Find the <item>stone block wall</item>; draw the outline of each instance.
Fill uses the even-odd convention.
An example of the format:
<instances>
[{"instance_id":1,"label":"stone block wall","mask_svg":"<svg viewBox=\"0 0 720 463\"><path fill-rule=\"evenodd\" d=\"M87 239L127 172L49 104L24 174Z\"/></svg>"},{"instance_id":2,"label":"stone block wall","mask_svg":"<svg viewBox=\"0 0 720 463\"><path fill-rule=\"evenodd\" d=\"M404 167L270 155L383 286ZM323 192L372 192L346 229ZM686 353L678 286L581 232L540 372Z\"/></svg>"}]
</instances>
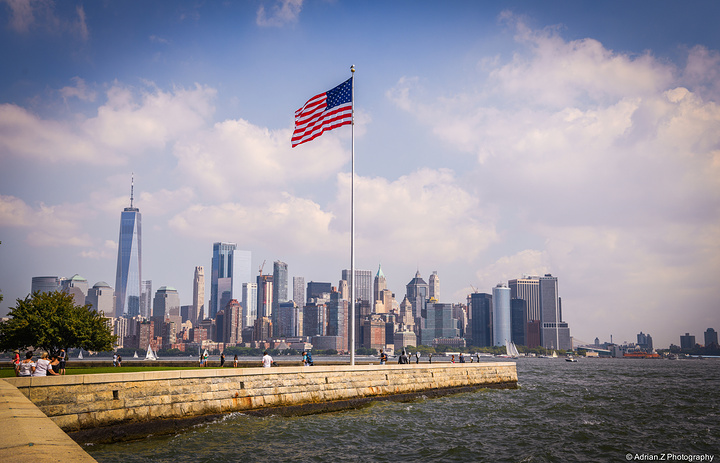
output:
<instances>
[{"instance_id":1,"label":"stone block wall","mask_svg":"<svg viewBox=\"0 0 720 463\"><path fill-rule=\"evenodd\" d=\"M430 390L493 386L514 387L518 381L515 363L505 362L449 364L377 365L208 369L136 373L121 373L35 378L10 378L6 379L66 432L127 423L186 418L197 416L263 409L267 407L288 407L384 396L416 393Z\"/></svg>"}]
</instances>

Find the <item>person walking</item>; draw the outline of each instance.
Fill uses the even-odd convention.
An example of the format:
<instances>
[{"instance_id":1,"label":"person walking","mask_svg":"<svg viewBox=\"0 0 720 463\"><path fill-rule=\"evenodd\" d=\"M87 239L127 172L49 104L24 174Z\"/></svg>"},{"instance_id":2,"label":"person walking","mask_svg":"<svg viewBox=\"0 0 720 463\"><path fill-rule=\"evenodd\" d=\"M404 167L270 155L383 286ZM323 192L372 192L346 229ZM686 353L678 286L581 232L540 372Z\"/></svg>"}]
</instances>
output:
<instances>
[{"instance_id":1,"label":"person walking","mask_svg":"<svg viewBox=\"0 0 720 463\"><path fill-rule=\"evenodd\" d=\"M262 360L263 367L268 368L272 367L273 362L273 358L269 355L268 351L265 351Z\"/></svg>"},{"instance_id":2,"label":"person walking","mask_svg":"<svg viewBox=\"0 0 720 463\"><path fill-rule=\"evenodd\" d=\"M433 354L431 353L428 354L429 361L430 365L432 362L432 358Z\"/></svg>"},{"instance_id":3,"label":"person walking","mask_svg":"<svg viewBox=\"0 0 720 463\"><path fill-rule=\"evenodd\" d=\"M225 359L224 352L222 352L220 358L220 367L223 368L225 361Z\"/></svg>"},{"instance_id":4,"label":"person walking","mask_svg":"<svg viewBox=\"0 0 720 463\"><path fill-rule=\"evenodd\" d=\"M122 357L119 355L118 354L117 361L117 366L120 367L122 366Z\"/></svg>"},{"instance_id":5,"label":"person walking","mask_svg":"<svg viewBox=\"0 0 720 463\"><path fill-rule=\"evenodd\" d=\"M416 354L416 364L419 364L420 357L421 355L419 351L417 351Z\"/></svg>"},{"instance_id":6,"label":"person walking","mask_svg":"<svg viewBox=\"0 0 720 463\"><path fill-rule=\"evenodd\" d=\"M115 352L113 355L113 367L117 367L117 355Z\"/></svg>"},{"instance_id":7,"label":"person walking","mask_svg":"<svg viewBox=\"0 0 720 463\"><path fill-rule=\"evenodd\" d=\"M233 367L237 367L238 365L238 358L237 353L234 357L233 363Z\"/></svg>"},{"instance_id":8,"label":"person walking","mask_svg":"<svg viewBox=\"0 0 720 463\"><path fill-rule=\"evenodd\" d=\"M465 363L464 354L461 352L460 351L459 358L459 362L461 363Z\"/></svg>"},{"instance_id":9,"label":"person walking","mask_svg":"<svg viewBox=\"0 0 720 463\"><path fill-rule=\"evenodd\" d=\"M385 365L387 362L387 355L382 348L380 351L380 363L381 365Z\"/></svg>"},{"instance_id":10,"label":"person walking","mask_svg":"<svg viewBox=\"0 0 720 463\"><path fill-rule=\"evenodd\" d=\"M454 365L455 361L455 355L453 355L455 354L451 355L451 363L453 363Z\"/></svg>"}]
</instances>

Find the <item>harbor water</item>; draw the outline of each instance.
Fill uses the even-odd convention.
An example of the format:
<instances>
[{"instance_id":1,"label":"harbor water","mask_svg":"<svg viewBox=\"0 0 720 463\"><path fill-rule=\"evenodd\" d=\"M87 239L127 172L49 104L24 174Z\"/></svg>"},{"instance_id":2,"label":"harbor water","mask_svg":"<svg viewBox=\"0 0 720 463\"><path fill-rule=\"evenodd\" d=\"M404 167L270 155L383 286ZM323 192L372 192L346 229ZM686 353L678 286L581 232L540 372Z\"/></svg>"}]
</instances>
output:
<instances>
[{"instance_id":1,"label":"harbor water","mask_svg":"<svg viewBox=\"0 0 720 463\"><path fill-rule=\"evenodd\" d=\"M173 436L151 436L139 441L84 447L98 462L358 462L584 462L635 461L720 461L720 359L690 360L624 359L582 359L573 363L558 359L522 358L517 360L519 389L509 390L486 389L434 399L422 399L407 403L378 402L360 409L317 415L293 417L256 417L235 413L211 423L195 426Z\"/></svg>"}]
</instances>

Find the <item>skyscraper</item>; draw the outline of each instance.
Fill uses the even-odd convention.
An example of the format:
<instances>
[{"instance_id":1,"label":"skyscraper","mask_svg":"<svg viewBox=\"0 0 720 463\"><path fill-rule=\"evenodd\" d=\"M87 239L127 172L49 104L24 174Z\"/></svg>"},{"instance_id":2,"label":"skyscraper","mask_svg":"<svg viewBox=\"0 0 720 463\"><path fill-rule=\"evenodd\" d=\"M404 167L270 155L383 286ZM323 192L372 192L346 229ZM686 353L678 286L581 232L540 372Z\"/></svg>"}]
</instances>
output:
<instances>
[{"instance_id":1,"label":"skyscraper","mask_svg":"<svg viewBox=\"0 0 720 463\"><path fill-rule=\"evenodd\" d=\"M121 215L121 219L119 235L115 290L116 308L116 317L124 316L131 318L140 314L141 283L142 265L142 247L141 214L138 208L133 207L134 189L134 178L131 184L131 191L130 206L125 208Z\"/></svg>"},{"instance_id":2,"label":"skyscraper","mask_svg":"<svg viewBox=\"0 0 720 463\"><path fill-rule=\"evenodd\" d=\"M424 326L420 331L420 341L422 345L432 346L434 338L454 338L459 337L460 333L458 326L458 320L453 317L453 311L452 304L446 303L447 304L432 302L427 304L426 311L427 316L424 322Z\"/></svg>"},{"instance_id":3,"label":"skyscraper","mask_svg":"<svg viewBox=\"0 0 720 463\"><path fill-rule=\"evenodd\" d=\"M526 305L528 321L533 320L538 321L541 319L540 308L540 298L539 277L524 277L522 278L509 280L508 285L511 291L511 299L521 299L525 301Z\"/></svg>"},{"instance_id":4,"label":"skyscraper","mask_svg":"<svg viewBox=\"0 0 720 463\"><path fill-rule=\"evenodd\" d=\"M106 282L100 281L88 290L88 294L85 300L85 304L91 304L94 311L103 313L110 317L114 314L114 291Z\"/></svg>"},{"instance_id":5,"label":"skyscraper","mask_svg":"<svg viewBox=\"0 0 720 463\"><path fill-rule=\"evenodd\" d=\"M560 299L558 293L558 279L550 274L544 276L539 278L541 313L541 334L543 347L553 349L570 349L572 348L568 324L561 320L561 316Z\"/></svg>"},{"instance_id":6,"label":"skyscraper","mask_svg":"<svg viewBox=\"0 0 720 463\"><path fill-rule=\"evenodd\" d=\"M180 313L180 299L177 291L175 288L167 286L162 286L156 292L153 303L153 318L156 324L168 320L175 323L176 330L180 327L182 321Z\"/></svg>"},{"instance_id":7,"label":"skyscraper","mask_svg":"<svg viewBox=\"0 0 720 463\"><path fill-rule=\"evenodd\" d=\"M406 286L406 294L408 299L412 305L413 309L413 317L417 318L421 317L424 312L428 298L429 290L428 284L425 281L421 276L418 269L415 276Z\"/></svg>"},{"instance_id":8,"label":"skyscraper","mask_svg":"<svg viewBox=\"0 0 720 463\"><path fill-rule=\"evenodd\" d=\"M140 315L145 318L150 318L152 315L152 302L153 298L152 291L152 280L141 280Z\"/></svg>"},{"instance_id":9,"label":"skyscraper","mask_svg":"<svg viewBox=\"0 0 720 463\"><path fill-rule=\"evenodd\" d=\"M707 329L704 333L704 343L705 347L708 347L712 345L717 345L718 343L718 333L712 328L707 328Z\"/></svg>"},{"instance_id":10,"label":"skyscraper","mask_svg":"<svg viewBox=\"0 0 720 463\"><path fill-rule=\"evenodd\" d=\"M273 275L264 275L260 274L257 278L257 316L256 321L264 317L270 319L272 316L273 281Z\"/></svg>"},{"instance_id":11,"label":"skyscraper","mask_svg":"<svg viewBox=\"0 0 720 463\"><path fill-rule=\"evenodd\" d=\"M198 321L205 318L205 287L204 266L196 266L194 271L193 290L193 298L192 311L189 318L193 325L193 326L197 326Z\"/></svg>"},{"instance_id":12,"label":"skyscraper","mask_svg":"<svg viewBox=\"0 0 720 463\"><path fill-rule=\"evenodd\" d=\"M372 304L372 273L368 270L361 270L355 269L355 279L354 277L355 288L353 292L356 300L360 299L361 300L366 301ZM350 269L342 270L342 280L350 282Z\"/></svg>"},{"instance_id":13,"label":"skyscraper","mask_svg":"<svg viewBox=\"0 0 720 463\"><path fill-rule=\"evenodd\" d=\"M304 277L293 277L293 295L292 300L301 307L305 304L305 281Z\"/></svg>"},{"instance_id":14,"label":"skyscraper","mask_svg":"<svg viewBox=\"0 0 720 463\"><path fill-rule=\"evenodd\" d=\"M382 270L380 265L374 279L373 290L373 312L378 312L378 301L383 301L382 291L387 289L387 285L385 276ZM387 312L387 310L383 305L382 310L383 312Z\"/></svg>"},{"instance_id":15,"label":"skyscraper","mask_svg":"<svg viewBox=\"0 0 720 463\"><path fill-rule=\"evenodd\" d=\"M504 285L500 284L492 289L493 303L493 346L505 346L506 341L511 341L511 314L510 289Z\"/></svg>"},{"instance_id":16,"label":"skyscraper","mask_svg":"<svg viewBox=\"0 0 720 463\"><path fill-rule=\"evenodd\" d=\"M280 304L288 301L288 267L286 263L279 261L275 261L273 265L273 284L272 315L273 326L277 328L278 327L277 310Z\"/></svg>"},{"instance_id":17,"label":"skyscraper","mask_svg":"<svg viewBox=\"0 0 720 463\"><path fill-rule=\"evenodd\" d=\"M472 338L472 345L478 347L492 346L493 337L492 336L492 295L485 293L472 293L470 299L472 318L471 328Z\"/></svg>"},{"instance_id":18,"label":"skyscraper","mask_svg":"<svg viewBox=\"0 0 720 463\"><path fill-rule=\"evenodd\" d=\"M241 302L243 310L242 314L243 324L242 328L253 327L256 319L257 319L257 283L242 283L242 298Z\"/></svg>"},{"instance_id":19,"label":"skyscraper","mask_svg":"<svg viewBox=\"0 0 720 463\"><path fill-rule=\"evenodd\" d=\"M429 278L429 298L433 298L437 301L440 301L440 281L438 276L437 271L433 271Z\"/></svg>"},{"instance_id":20,"label":"skyscraper","mask_svg":"<svg viewBox=\"0 0 720 463\"><path fill-rule=\"evenodd\" d=\"M209 311L207 315L210 318L215 318L216 314L225 307L230 300L233 299L233 281L234 259L234 252L237 247L235 243L217 242L213 244L213 251L211 275L211 294Z\"/></svg>"}]
</instances>

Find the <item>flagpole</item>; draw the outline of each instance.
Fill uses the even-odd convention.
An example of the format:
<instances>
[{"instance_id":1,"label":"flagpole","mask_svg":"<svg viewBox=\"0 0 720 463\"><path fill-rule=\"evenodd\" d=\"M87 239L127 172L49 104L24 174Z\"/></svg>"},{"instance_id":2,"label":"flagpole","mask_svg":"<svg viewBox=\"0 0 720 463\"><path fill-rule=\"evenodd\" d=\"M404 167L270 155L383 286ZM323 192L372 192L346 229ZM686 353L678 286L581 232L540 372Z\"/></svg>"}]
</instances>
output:
<instances>
[{"instance_id":1,"label":"flagpole","mask_svg":"<svg viewBox=\"0 0 720 463\"><path fill-rule=\"evenodd\" d=\"M354 294L355 280L355 245L354 241L355 225L354 198L355 165L354 150L354 105L355 101L354 92L354 78L355 68L353 64L351 67L352 91L352 112L351 135L351 201L351 260L349 296L351 300L350 311L350 328L351 332L350 347L350 365L355 366L355 298Z\"/></svg>"}]
</instances>

